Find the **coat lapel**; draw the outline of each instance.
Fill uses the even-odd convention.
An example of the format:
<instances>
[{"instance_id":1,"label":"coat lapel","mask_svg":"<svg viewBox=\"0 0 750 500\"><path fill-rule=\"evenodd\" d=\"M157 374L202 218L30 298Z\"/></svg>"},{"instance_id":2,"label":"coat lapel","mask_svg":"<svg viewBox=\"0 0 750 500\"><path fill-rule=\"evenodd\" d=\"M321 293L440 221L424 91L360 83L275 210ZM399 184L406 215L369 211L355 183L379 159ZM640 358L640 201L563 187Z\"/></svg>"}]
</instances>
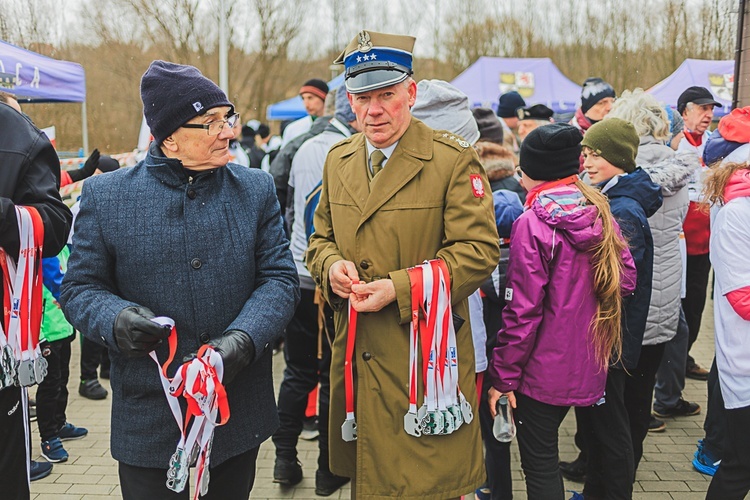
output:
<instances>
[{"instance_id":1,"label":"coat lapel","mask_svg":"<svg viewBox=\"0 0 750 500\"><path fill-rule=\"evenodd\" d=\"M358 207L360 212L364 211L365 205L369 196L369 183L366 168L367 163L366 156L366 148L364 135L360 134L343 148L340 155L341 161L337 173L344 188Z\"/></svg>"},{"instance_id":2,"label":"coat lapel","mask_svg":"<svg viewBox=\"0 0 750 500\"><path fill-rule=\"evenodd\" d=\"M412 118L411 124L400 140L392 156L388 160L385 167L378 175L371 186L371 191L366 199L359 227L400 190L404 186L420 172L424 166L423 161L432 158L433 150L433 131L418 120ZM365 181L367 181L367 174L364 170L366 150L363 143L361 160Z\"/></svg>"}]
</instances>

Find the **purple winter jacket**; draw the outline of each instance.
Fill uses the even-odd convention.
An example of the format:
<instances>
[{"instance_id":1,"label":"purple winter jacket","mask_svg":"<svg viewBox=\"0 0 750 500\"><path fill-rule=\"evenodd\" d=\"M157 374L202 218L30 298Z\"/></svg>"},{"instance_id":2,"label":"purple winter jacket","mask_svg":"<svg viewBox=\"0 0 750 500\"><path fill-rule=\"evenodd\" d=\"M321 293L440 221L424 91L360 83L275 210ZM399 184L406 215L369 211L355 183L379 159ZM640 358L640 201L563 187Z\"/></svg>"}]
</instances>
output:
<instances>
[{"instance_id":1,"label":"purple winter jacket","mask_svg":"<svg viewBox=\"0 0 750 500\"><path fill-rule=\"evenodd\" d=\"M596 360L592 342L591 324L596 314L597 304L593 290L593 274L590 251L602 238L602 223L596 220L598 211L594 205L586 205L582 195L573 185L555 191L543 191L530 207L514 223L511 235L510 253L505 294L506 306L503 312L503 327L499 332L489 372L493 386L501 392L518 391L538 401L557 406L585 406L595 404L603 395L607 373ZM631 294L635 288L636 270L629 249L623 251L624 266L621 287L623 295Z\"/></svg>"}]
</instances>

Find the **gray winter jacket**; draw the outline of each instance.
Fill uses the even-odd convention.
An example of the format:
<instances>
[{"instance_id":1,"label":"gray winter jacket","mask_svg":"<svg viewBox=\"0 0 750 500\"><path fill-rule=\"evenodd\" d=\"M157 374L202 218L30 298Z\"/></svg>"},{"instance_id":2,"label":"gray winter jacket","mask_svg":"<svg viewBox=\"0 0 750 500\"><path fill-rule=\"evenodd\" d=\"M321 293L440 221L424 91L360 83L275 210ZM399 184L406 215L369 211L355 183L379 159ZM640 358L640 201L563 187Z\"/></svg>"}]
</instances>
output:
<instances>
[{"instance_id":1,"label":"gray winter jacket","mask_svg":"<svg viewBox=\"0 0 750 500\"><path fill-rule=\"evenodd\" d=\"M651 299L643 341L643 345L654 345L666 342L676 334L679 317L680 297L683 267L679 240L683 222L687 213L689 201L687 186L691 173L700 165L697 155L689 152L676 152L650 136L643 136L641 140L636 161L638 165L648 172L652 180L662 188L663 205L649 220L654 243L653 278Z\"/></svg>"}]
</instances>

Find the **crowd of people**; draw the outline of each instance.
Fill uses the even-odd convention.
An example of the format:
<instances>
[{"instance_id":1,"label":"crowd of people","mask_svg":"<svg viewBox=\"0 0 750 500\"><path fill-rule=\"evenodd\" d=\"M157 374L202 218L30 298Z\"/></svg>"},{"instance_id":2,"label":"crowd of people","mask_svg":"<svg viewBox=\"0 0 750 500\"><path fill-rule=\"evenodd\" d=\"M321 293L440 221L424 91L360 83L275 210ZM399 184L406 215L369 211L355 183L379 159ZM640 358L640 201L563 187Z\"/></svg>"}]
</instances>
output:
<instances>
[{"instance_id":1,"label":"crowd of people","mask_svg":"<svg viewBox=\"0 0 750 500\"><path fill-rule=\"evenodd\" d=\"M36 390L35 410L44 462L30 460L27 388L0 388L0 481L8 498L29 499L29 484L69 458L62 441L86 437L87 430L68 422L66 412L72 341L81 333L80 396L96 400L110 396L98 378L111 378L111 446L124 499L189 498L189 467L196 466L196 499L247 499L254 485L259 446L271 437L275 450L273 482L292 489L304 479L297 441L311 421L318 426L315 494L328 497L350 482L352 498L454 499L471 493L481 500L513 498L510 443L494 439L492 427L501 397L513 410L528 499L565 499L563 477L584 484L574 499L630 499L647 434L665 430L664 418L697 415L703 409L682 397L686 377L707 382L706 437L698 441L692 464L697 471L713 476L706 499L743 499L750 490L750 352L743 336L750 334L750 270L742 255L750 241L750 107L732 110L711 133L716 100L708 89L689 86L672 109L639 88L618 94L602 77L583 82L580 108L567 121L543 104L528 105L515 90L499 96L497 110L471 107L467 96L444 80L415 80L412 64L413 37L361 31L334 61L344 66L345 84L333 90L321 79L309 79L299 88L307 113L274 137L265 123L242 122L227 94L192 66L155 60L144 74L140 86L144 115L153 137L144 160L129 169L95 150L81 168L62 172L53 147L8 94L0 94L0 246L11 264L24 251L17 207L36 207L44 227L44 312L40 338L48 373ZM689 354L698 334L713 267L716 356L709 371ZM572 406L576 414L578 458L570 463L559 460L559 427ZM202 398L175 403L182 379L201 382ZM285 372L276 398L272 380L272 355L283 348ZM82 183L80 199L68 210L58 191L62 183ZM11 298L7 271L0 294L8 312ZM10 333L7 311L2 331Z\"/></svg>"}]
</instances>

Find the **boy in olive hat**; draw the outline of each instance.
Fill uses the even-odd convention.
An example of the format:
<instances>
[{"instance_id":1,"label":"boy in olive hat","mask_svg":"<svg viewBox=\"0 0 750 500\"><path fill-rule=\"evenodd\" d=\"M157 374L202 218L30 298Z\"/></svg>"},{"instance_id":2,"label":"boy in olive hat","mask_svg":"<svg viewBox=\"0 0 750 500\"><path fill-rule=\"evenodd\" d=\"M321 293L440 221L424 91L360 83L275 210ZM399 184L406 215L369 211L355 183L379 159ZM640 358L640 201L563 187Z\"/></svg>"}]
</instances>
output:
<instances>
[{"instance_id":1,"label":"boy in olive hat","mask_svg":"<svg viewBox=\"0 0 750 500\"><path fill-rule=\"evenodd\" d=\"M622 351L620 359L613 359L609 368L603 401L593 406L576 408L576 417L584 434L585 447L588 454L584 497L601 498L631 498L634 473L633 449L626 403L627 388L636 381L628 375L638 363L650 303L653 265L653 239L647 219L662 206L661 188L653 182L645 171L636 165L635 160L640 140L632 123L618 118L607 118L589 127L582 141L583 165L591 180L609 199L611 209L629 245L637 271L637 284L635 292L624 300Z\"/></svg>"}]
</instances>

